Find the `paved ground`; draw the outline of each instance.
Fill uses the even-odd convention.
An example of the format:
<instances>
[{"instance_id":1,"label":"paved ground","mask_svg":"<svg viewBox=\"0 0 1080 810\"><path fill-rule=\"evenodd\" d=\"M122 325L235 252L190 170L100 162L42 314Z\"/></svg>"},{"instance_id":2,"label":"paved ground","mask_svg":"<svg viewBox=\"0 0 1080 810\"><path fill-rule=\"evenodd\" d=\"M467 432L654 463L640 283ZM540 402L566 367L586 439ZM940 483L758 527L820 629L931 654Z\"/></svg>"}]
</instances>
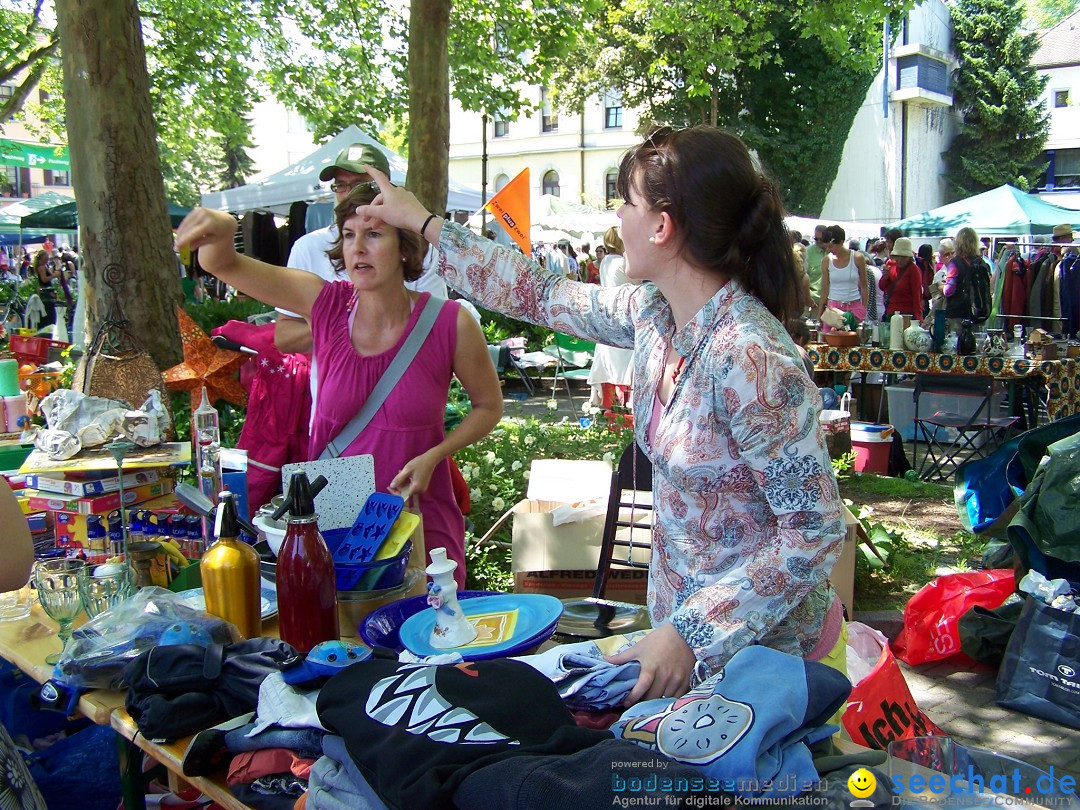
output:
<instances>
[{"instance_id":1,"label":"paved ground","mask_svg":"<svg viewBox=\"0 0 1080 810\"><path fill-rule=\"evenodd\" d=\"M959 667L946 661L913 667L900 663L910 690L920 708L940 727L950 735L965 743L991 749L1047 769L1053 766L1055 778L1068 774L1080 781L1080 731L1037 719L996 705L994 687L996 673L992 669ZM518 381L508 381L505 388L505 412L507 416L523 416L551 414L576 420L580 415L572 410L564 388L557 395L557 410L549 410L546 403L551 397L550 378L545 378L545 385L528 396ZM899 632L902 622L899 612L861 613L856 609L855 619L875 627L892 639ZM588 399L588 388L572 384L573 400L578 411Z\"/></svg>"}]
</instances>

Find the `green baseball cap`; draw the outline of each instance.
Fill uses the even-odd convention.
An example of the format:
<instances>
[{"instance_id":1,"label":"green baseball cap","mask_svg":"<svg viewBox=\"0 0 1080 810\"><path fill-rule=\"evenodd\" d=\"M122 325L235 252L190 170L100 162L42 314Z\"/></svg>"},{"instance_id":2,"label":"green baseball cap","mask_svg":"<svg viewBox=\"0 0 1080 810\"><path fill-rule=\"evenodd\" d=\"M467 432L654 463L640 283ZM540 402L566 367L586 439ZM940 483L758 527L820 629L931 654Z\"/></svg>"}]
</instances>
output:
<instances>
[{"instance_id":1,"label":"green baseball cap","mask_svg":"<svg viewBox=\"0 0 1080 810\"><path fill-rule=\"evenodd\" d=\"M365 143L354 143L341 151L334 162L323 168L319 175L320 181L326 181L333 178L337 170L342 170L360 174L364 173L364 165L372 166L389 176L390 172L387 158L383 152L371 144Z\"/></svg>"}]
</instances>

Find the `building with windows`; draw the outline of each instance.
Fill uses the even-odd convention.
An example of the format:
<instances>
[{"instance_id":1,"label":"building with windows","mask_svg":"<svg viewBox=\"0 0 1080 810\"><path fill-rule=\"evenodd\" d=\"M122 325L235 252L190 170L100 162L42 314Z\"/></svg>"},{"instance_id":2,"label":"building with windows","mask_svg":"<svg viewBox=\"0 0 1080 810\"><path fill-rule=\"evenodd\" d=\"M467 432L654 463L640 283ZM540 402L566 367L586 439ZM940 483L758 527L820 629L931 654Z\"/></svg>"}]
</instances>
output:
<instances>
[{"instance_id":1,"label":"building with windows","mask_svg":"<svg viewBox=\"0 0 1080 810\"><path fill-rule=\"evenodd\" d=\"M590 98L581 110L573 114L561 113L552 105L547 88L534 87L527 90L538 110L532 115L521 115L515 121L499 113L486 117L462 110L455 101L451 100L450 154L450 175L471 186L482 187L486 178L486 198L493 196L524 168L529 168L533 199L548 194L597 208L608 208L617 198L615 187L619 161L626 149L638 142L638 118L635 111L623 108L620 97L611 93Z\"/></svg>"},{"instance_id":2,"label":"building with windows","mask_svg":"<svg viewBox=\"0 0 1080 810\"><path fill-rule=\"evenodd\" d=\"M71 195L70 169L66 144L43 144L22 121L9 120L0 122L0 198L11 197L31 197L50 190ZM13 83L0 83L0 100L5 100L14 94L17 84ZM36 87L32 92L43 102L47 100L49 94ZM17 74L15 82L21 78Z\"/></svg>"},{"instance_id":3,"label":"building with windows","mask_svg":"<svg viewBox=\"0 0 1080 810\"><path fill-rule=\"evenodd\" d=\"M869 88L847 135L837 175L826 197L820 219L877 223L888 223L938 207L947 201L944 155L958 126L958 115L952 106L951 74L956 65L951 53L951 21L949 9L942 0L925 0L910 11L898 30L890 31L884 64Z\"/></svg>"},{"instance_id":4,"label":"building with windows","mask_svg":"<svg viewBox=\"0 0 1080 810\"><path fill-rule=\"evenodd\" d=\"M911 10L901 27L889 36L888 58L866 95L845 140L841 162L820 219L884 223L939 206L946 201L943 158L956 127L949 77L955 63L951 55L951 24L948 8L942 0L925 0ZM533 102L540 106L536 114L511 121L496 113L485 122L480 115L464 112L451 101L450 162L452 175L477 187L485 180L488 199L522 169L529 166L533 199L548 193L603 209L614 200L618 162L624 150L640 141L638 112L623 106L617 93L591 97L580 112L561 115L551 107L545 88L531 88Z\"/></svg>"},{"instance_id":5,"label":"building with windows","mask_svg":"<svg viewBox=\"0 0 1080 810\"><path fill-rule=\"evenodd\" d=\"M1080 11L1077 11L1041 34L1039 48L1032 60L1039 73L1048 77L1042 98L1050 115L1050 129L1043 158L1049 163L1043 185L1039 190L1039 196L1050 202L1067 207L1080 209Z\"/></svg>"}]
</instances>

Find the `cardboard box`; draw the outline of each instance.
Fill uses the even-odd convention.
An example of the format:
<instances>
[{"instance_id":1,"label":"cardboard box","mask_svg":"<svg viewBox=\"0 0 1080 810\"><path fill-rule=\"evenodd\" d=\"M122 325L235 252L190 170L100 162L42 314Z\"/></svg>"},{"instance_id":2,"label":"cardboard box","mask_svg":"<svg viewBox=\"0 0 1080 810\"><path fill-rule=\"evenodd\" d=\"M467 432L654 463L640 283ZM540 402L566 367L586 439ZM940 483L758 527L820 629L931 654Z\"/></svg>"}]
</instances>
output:
<instances>
[{"instance_id":1,"label":"cardboard box","mask_svg":"<svg viewBox=\"0 0 1080 810\"><path fill-rule=\"evenodd\" d=\"M53 493L33 491L28 491L30 508L35 511L40 510L75 512L82 514L105 514L120 507L120 491L100 495L77 498L70 498ZM173 479L164 478L157 482L145 484L124 491L124 506L132 506L171 493L173 488Z\"/></svg>"},{"instance_id":2,"label":"cardboard box","mask_svg":"<svg viewBox=\"0 0 1080 810\"><path fill-rule=\"evenodd\" d=\"M843 512L846 528L846 534L842 551L834 566L829 578L845 608L849 619L853 618L853 600L855 565L857 549L857 537L858 519L844 506Z\"/></svg>"},{"instance_id":3,"label":"cardboard box","mask_svg":"<svg viewBox=\"0 0 1080 810\"><path fill-rule=\"evenodd\" d=\"M531 465L527 498L515 505L512 516L512 571L596 570L605 516L595 503L584 506L586 502L606 498L611 481L611 466L606 462L563 460L535 460ZM567 522L555 526L552 512L573 503L582 504L581 509L591 508L593 514L581 520Z\"/></svg>"},{"instance_id":4,"label":"cardboard box","mask_svg":"<svg viewBox=\"0 0 1080 810\"><path fill-rule=\"evenodd\" d=\"M529 571L515 573L515 593L547 594L562 599L591 597L596 570L587 570ZM605 594L606 599L637 604L646 604L648 585L648 572L642 569L614 568L610 572Z\"/></svg>"}]
</instances>

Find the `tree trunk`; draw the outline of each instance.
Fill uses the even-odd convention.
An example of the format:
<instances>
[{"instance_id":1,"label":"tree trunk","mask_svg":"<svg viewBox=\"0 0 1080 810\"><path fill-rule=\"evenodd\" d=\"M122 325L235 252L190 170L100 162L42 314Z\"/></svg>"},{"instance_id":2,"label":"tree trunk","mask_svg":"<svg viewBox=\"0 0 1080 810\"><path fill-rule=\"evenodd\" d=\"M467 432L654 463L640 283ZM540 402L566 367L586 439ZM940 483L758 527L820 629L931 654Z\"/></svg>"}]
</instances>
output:
<instances>
[{"instance_id":1,"label":"tree trunk","mask_svg":"<svg viewBox=\"0 0 1080 810\"><path fill-rule=\"evenodd\" d=\"M136 0L56 0L56 14L61 43L71 174L77 200L84 275L79 294L86 297L87 337L91 339L116 302L158 367L165 370L182 359L176 308L182 298L156 141L156 129L150 102L148 73Z\"/></svg>"},{"instance_id":2,"label":"tree trunk","mask_svg":"<svg viewBox=\"0 0 1080 810\"><path fill-rule=\"evenodd\" d=\"M410 10L408 67L409 85L409 166L406 185L429 210L440 215L446 211L448 186L449 132L449 89L448 36L450 0L412 0Z\"/></svg>"}]
</instances>

